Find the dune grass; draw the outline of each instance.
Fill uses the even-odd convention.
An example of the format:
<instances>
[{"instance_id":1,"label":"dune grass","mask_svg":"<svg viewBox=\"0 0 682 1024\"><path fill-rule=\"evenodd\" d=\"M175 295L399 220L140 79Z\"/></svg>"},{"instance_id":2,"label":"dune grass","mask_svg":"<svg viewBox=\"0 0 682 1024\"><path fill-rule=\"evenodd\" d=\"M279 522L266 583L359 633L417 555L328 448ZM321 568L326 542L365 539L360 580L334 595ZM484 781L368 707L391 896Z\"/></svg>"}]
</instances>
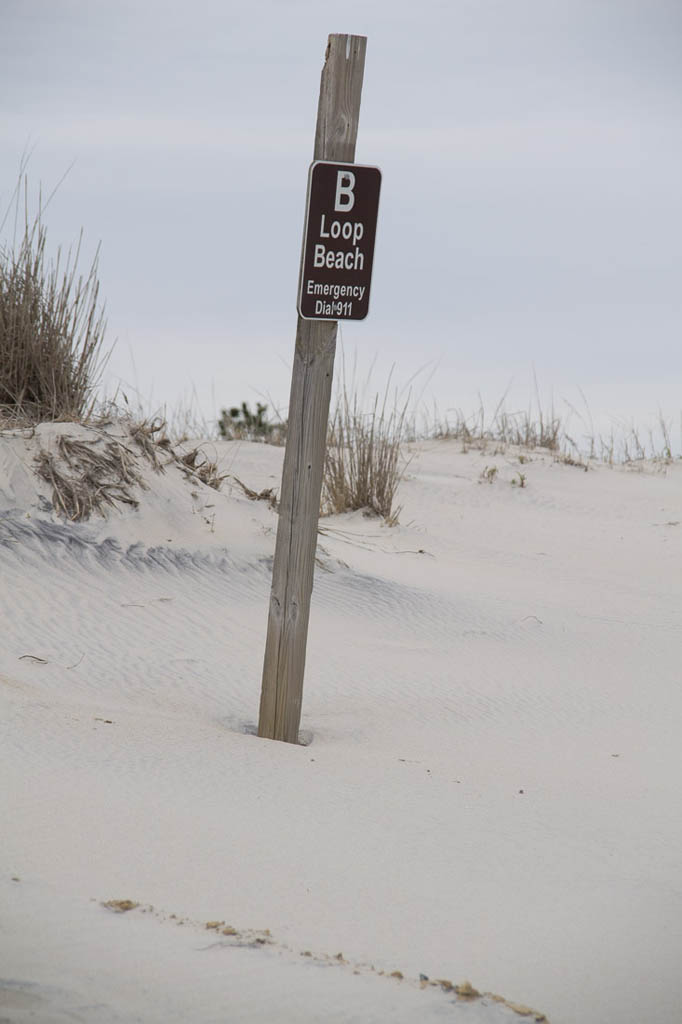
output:
<instances>
[{"instance_id":1,"label":"dune grass","mask_svg":"<svg viewBox=\"0 0 682 1024\"><path fill-rule=\"evenodd\" d=\"M382 518L390 525L397 523L400 510L394 504L397 489L407 464L402 456L402 446L405 436L407 404L399 405L396 397L390 400L390 377L382 398L377 392L373 397L370 412L364 412L356 389L348 390L344 371L341 389L330 417L323 480L321 510L323 515L337 514L349 511L362 510Z\"/></svg>"},{"instance_id":2,"label":"dune grass","mask_svg":"<svg viewBox=\"0 0 682 1024\"><path fill-rule=\"evenodd\" d=\"M60 515L71 521L87 520L95 512L102 514L107 506L127 505L136 508L140 502L134 497L135 488L145 488L144 481L136 463L133 451L117 439L98 437L93 440L81 440L59 435L56 444L56 451L48 451L41 448L35 459L36 471L52 488L52 504Z\"/></svg>"},{"instance_id":3,"label":"dune grass","mask_svg":"<svg viewBox=\"0 0 682 1024\"><path fill-rule=\"evenodd\" d=\"M463 453L472 449L494 452L513 447L527 451L542 450L553 455L557 461L585 468L590 462L609 465L641 463L645 462L668 463L675 460L672 422L659 412L657 427L645 433L634 424L611 430L606 436L595 431L589 409L583 415L567 402L568 414L560 415L551 404L548 410L543 407L536 387L535 399L526 409L509 412L505 406L506 395L499 401L491 417L487 416L482 401L476 412L468 416L458 410L451 410L445 418L434 414L419 432L412 417L409 435L412 439L452 439L460 441ZM577 420L580 437L576 439L573 424ZM680 424L680 450L682 450L682 418Z\"/></svg>"},{"instance_id":4,"label":"dune grass","mask_svg":"<svg viewBox=\"0 0 682 1024\"><path fill-rule=\"evenodd\" d=\"M106 359L103 348L106 325L103 307L99 306L98 250L86 275L78 275L82 233L75 250L70 250L64 259L60 248L54 261L48 260L46 253L47 234L40 203L36 216L31 220L28 213L27 188L25 180L23 225L17 242L16 237L21 189L16 190L15 243L0 248L0 418L9 423L34 423L59 420L84 422L91 414L96 402L97 387Z\"/></svg>"}]
</instances>

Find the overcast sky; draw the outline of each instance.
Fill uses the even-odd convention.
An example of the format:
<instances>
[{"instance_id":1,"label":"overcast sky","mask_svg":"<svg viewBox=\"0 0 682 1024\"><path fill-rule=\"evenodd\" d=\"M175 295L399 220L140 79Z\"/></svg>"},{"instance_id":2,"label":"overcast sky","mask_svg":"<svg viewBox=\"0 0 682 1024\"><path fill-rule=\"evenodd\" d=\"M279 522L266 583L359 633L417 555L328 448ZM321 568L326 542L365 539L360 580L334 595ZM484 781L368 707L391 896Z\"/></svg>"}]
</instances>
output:
<instances>
[{"instance_id":1,"label":"overcast sky","mask_svg":"<svg viewBox=\"0 0 682 1024\"><path fill-rule=\"evenodd\" d=\"M512 381L508 408L528 404L535 370L544 400L581 405L581 389L596 420L649 422L661 407L678 425L682 403L682 3L678 0L345 0L168 1L0 0L0 210L10 203L23 151L30 150L29 183L48 192L70 167L46 214L50 245L69 244L84 229L86 258L101 240L100 280L115 348L106 374L110 391L120 379L149 405L173 405L195 390L207 417L223 406L265 395L286 407L296 320L295 302L308 165L312 152L319 82L328 32L366 34L368 43L356 161L381 166L383 181L370 314L366 321L341 326L346 359L357 357L363 373L376 358L375 383L380 388L392 363L399 384L418 372L414 393L440 409L474 409L479 391L490 411Z\"/></svg>"}]
</instances>

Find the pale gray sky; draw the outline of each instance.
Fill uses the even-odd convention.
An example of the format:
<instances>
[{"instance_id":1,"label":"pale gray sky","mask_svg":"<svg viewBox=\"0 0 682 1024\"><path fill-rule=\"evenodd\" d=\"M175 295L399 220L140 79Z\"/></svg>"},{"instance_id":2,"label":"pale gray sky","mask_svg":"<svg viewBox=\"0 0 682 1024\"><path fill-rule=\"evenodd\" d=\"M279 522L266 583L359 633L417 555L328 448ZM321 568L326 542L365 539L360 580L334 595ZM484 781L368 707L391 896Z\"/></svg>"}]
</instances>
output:
<instances>
[{"instance_id":1,"label":"pale gray sky","mask_svg":"<svg viewBox=\"0 0 682 1024\"><path fill-rule=\"evenodd\" d=\"M296 289L308 163L311 157L320 74L328 32L352 32L369 36L356 160L382 167L383 181L370 315L363 323L342 325L343 349L366 370L376 357L375 384L380 388L392 363L399 383L423 368L414 387L442 410L475 407L479 390L490 410L512 380L509 408L529 402L535 369L544 398L579 404L581 388L598 423L632 419L646 425L661 407L679 426L682 386L681 332L682 320L682 4L677 0L374 0L276 0L170 2L71 0L0 0L0 209L9 204L23 151L30 148L29 181L49 191L73 162L46 215L51 244L70 243L84 228L86 256L102 241L100 279L109 314L109 340L118 339L106 379L137 387L146 403L172 405L195 389L207 417L225 405L267 394L286 407L296 319Z\"/></svg>"}]
</instances>

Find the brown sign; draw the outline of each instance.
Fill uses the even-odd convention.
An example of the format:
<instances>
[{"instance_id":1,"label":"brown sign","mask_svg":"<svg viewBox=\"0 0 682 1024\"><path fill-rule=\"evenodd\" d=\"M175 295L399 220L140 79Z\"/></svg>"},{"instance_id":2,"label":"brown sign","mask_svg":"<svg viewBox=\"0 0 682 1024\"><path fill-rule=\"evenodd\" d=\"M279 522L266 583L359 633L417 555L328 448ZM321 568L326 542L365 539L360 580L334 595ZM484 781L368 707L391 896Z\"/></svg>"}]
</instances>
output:
<instances>
[{"instance_id":1,"label":"brown sign","mask_svg":"<svg viewBox=\"0 0 682 1024\"><path fill-rule=\"evenodd\" d=\"M298 310L302 318L325 320L360 320L366 318L368 310L381 179L381 171L376 167L316 160L310 167L304 239L298 302Z\"/></svg>"}]
</instances>

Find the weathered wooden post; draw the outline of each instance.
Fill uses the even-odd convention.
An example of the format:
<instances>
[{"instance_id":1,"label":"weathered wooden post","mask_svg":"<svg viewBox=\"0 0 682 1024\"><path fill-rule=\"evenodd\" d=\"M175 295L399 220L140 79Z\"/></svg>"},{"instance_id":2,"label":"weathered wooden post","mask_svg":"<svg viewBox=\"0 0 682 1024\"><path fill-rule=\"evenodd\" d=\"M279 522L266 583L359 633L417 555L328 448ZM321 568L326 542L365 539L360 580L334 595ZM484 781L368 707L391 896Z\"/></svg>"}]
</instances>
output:
<instances>
[{"instance_id":1,"label":"weathered wooden post","mask_svg":"<svg viewBox=\"0 0 682 1024\"><path fill-rule=\"evenodd\" d=\"M337 331L337 319L362 317L367 312L352 314L351 305L359 297L359 285L318 284L311 280L306 289L309 312L299 294L299 311L289 408L288 431L284 462L261 693L258 736L298 743L310 603L313 581L318 522ZM366 46L366 37L333 33L329 38L322 72L313 160L349 165L354 163ZM333 209L339 211L339 235L354 203L354 174L337 168L336 200ZM329 263L320 243L309 261L319 268L321 281L327 268L334 272L334 258L350 260L350 256L339 249ZM354 240L348 233L339 240L347 251ZM304 238L301 278L303 283L306 245Z\"/></svg>"}]
</instances>

